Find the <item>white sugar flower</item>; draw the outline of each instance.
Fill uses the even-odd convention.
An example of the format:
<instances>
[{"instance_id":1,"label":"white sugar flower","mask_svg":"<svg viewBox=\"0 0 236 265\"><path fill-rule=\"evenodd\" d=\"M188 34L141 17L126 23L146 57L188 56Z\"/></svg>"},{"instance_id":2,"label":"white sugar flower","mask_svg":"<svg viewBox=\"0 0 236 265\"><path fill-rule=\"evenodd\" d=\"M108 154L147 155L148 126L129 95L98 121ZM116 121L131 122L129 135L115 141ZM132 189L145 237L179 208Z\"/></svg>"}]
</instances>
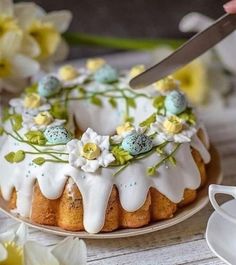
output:
<instances>
[{"instance_id":1,"label":"white sugar flower","mask_svg":"<svg viewBox=\"0 0 236 265\"><path fill-rule=\"evenodd\" d=\"M155 137L152 142L156 145L158 145L165 142L166 141L172 141L178 143L190 142L192 137L197 131L195 127L191 126L189 126L185 123L179 123L180 127L176 129L176 125L174 122L174 127L170 128L174 131L167 130L166 121L169 118L162 116L158 115L156 122L151 125L150 130L150 134L152 134L156 133ZM177 131L175 133L174 129L175 130Z\"/></svg>"},{"instance_id":2,"label":"white sugar flower","mask_svg":"<svg viewBox=\"0 0 236 265\"><path fill-rule=\"evenodd\" d=\"M0 92L4 89L12 92L16 92L21 90L23 88L19 85L23 82L16 83L17 80L24 80L36 74L39 70L39 64L34 60L25 55L19 51L22 37L21 32L15 31L9 31L3 35L0 39ZM1 31L1 24L0 26L0 33ZM25 85L25 82L22 84Z\"/></svg>"},{"instance_id":3,"label":"white sugar flower","mask_svg":"<svg viewBox=\"0 0 236 265\"><path fill-rule=\"evenodd\" d=\"M41 97L37 97L36 94L34 94L36 97L35 101L31 99L30 101L29 99L30 104L35 103L35 105L34 106L30 105L32 106L26 104L26 97L25 99L21 98L17 98L11 99L9 103L15 113L24 115L28 115L35 116L40 112L42 112L47 111L51 109L51 105L47 103L45 98ZM27 96L29 97L33 96L31 95Z\"/></svg>"},{"instance_id":4,"label":"white sugar flower","mask_svg":"<svg viewBox=\"0 0 236 265\"><path fill-rule=\"evenodd\" d=\"M86 172L94 172L101 166L106 167L115 160L114 156L109 152L109 147L110 145L109 140L109 136L99 136L96 132L89 128L88 128L82 136L80 141L75 139L71 141L67 144L67 149L69 153L69 160L70 164L74 167L79 168Z\"/></svg>"},{"instance_id":5,"label":"white sugar flower","mask_svg":"<svg viewBox=\"0 0 236 265\"><path fill-rule=\"evenodd\" d=\"M236 52L235 48L236 42L236 32L234 32L231 34L214 47L215 52L216 52L225 68L232 72L232 73L236 73L236 60L235 62ZM179 25L180 30L183 32L197 32L202 30L206 28L214 22L214 20L206 16L196 12L192 12L183 17Z\"/></svg>"},{"instance_id":6,"label":"white sugar flower","mask_svg":"<svg viewBox=\"0 0 236 265\"><path fill-rule=\"evenodd\" d=\"M66 120L55 119L47 112L38 112L40 113L36 116L28 115L23 115L23 120L22 124L25 129L28 130L38 131L37 130L43 131L50 127L59 126L63 125L66 121Z\"/></svg>"}]
</instances>

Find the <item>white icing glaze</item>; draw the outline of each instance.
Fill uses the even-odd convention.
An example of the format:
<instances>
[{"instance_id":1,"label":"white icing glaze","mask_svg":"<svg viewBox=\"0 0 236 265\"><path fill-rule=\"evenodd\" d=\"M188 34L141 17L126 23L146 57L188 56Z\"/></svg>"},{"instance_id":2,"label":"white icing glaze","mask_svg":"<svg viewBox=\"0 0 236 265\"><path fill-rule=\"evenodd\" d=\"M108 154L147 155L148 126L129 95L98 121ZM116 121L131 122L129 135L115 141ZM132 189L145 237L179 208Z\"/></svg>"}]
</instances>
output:
<instances>
[{"instance_id":1,"label":"white icing glaze","mask_svg":"<svg viewBox=\"0 0 236 265\"><path fill-rule=\"evenodd\" d=\"M37 181L44 196L49 199L56 199L60 197L69 177L73 180L69 182L70 187L74 182L78 187L82 195L84 214L84 229L90 233L96 233L100 231L104 224L107 204L114 184L118 188L120 201L123 208L128 211L132 212L137 210L144 204L150 187L154 187L172 201L178 204L182 199L185 188L193 189L197 189L200 185L201 180L199 171L195 162L191 154L191 146L199 151L205 163L210 162L210 156L208 150L195 134L191 142L182 144L176 152L175 157L177 162L175 166L163 164L158 170L157 176L152 177L146 176L146 171L147 167L152 166L160 160L156 153L146 158L132 163L115 177L112 175L118 168L101 168L95 173L86 173L79 169L74 168L68 164L47 162L39 167L31 161L36 157L31 154L27 155L22 162L15 164L8 163L5 159L4 156L11 151L25 150L30 152L34 151L33 148L24 143L19 142L10 137L3 135L0 139L0 163L1 167L0 176L0 186L2 195L5 200L9 200L14 187L17 192L17 207L14 211L25 217L30 217L31 211L31 204L35 182ZM115 129L122 121L124 106L124 100L117 100L118 105L115 111L105 99L102 98L103 108L91 104L85 100L81 101L71 101L69 105L70 119L70 124L72 124L72 116L74 116L77 123L83 131L90 127L101 134L110 134L114 133ZM136 102L139 108L130 110L132 116L136 116L135 123L137 124L145 119L155 111L149 99L141 97ZM99 89L109 89L109 85L103 85L91 83L86 89L94 89L95 85ZM52 151L57 151L66 152L65 146L55 146ZM169 152L174 148L173 144L169 144L165 150ZM203 130L207 143L209 144L206 132ZM77 96L77 92L73 91L71 96ZM48 147L40 149L49 151ZM24 135L24 130L19 132ZM42 156L47 158L47 154Z\"/></svg>"}]
</instances>

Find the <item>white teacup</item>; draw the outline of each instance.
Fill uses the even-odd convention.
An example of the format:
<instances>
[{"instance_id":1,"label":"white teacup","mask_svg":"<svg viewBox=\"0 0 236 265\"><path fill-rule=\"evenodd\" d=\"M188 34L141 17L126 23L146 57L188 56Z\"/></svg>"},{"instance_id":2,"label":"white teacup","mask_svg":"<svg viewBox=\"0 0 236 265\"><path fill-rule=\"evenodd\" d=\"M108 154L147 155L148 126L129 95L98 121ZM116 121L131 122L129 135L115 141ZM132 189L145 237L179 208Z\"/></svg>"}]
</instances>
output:
<instances>
[{"instance_id":1,"label":"white teacup","mask_svg":"<svg viewBox=\"0 0 236 265\"><path fill-rule=\"evenodd\" d=\"M211 203L214 208L221 216L234 223L236 223L236 216L229 213L222 209L216 200L215 196L217 195L215 194L225 194L233 196L236 200L236 187L234 186L229 186L219 185L211 184L209 188L209 196Z\"/></svg>"}]
</instances>

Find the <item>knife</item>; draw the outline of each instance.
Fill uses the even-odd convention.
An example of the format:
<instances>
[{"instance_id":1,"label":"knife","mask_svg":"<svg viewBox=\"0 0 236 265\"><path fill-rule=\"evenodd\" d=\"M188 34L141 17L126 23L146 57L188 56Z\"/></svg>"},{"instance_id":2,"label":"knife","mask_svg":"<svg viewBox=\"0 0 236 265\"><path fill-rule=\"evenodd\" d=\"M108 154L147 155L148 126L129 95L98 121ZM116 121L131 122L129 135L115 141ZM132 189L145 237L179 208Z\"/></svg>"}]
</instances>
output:
<instances>
[{"instance_id":1,"label":"knife","mask_svg":"<svg viewBox=\"0 0 236 265\"><path fill-rule=\"evenodd\" d=\"M144 87L149 85L167 76L190 62L204 53L209 49L222 40L236 29L236 14L225 14L217 20L211 25L207 28L194 36L175 51L163 60L157 64L135 77L129 83L132 88L136 89Z\"/></svg>"}]
</instances>

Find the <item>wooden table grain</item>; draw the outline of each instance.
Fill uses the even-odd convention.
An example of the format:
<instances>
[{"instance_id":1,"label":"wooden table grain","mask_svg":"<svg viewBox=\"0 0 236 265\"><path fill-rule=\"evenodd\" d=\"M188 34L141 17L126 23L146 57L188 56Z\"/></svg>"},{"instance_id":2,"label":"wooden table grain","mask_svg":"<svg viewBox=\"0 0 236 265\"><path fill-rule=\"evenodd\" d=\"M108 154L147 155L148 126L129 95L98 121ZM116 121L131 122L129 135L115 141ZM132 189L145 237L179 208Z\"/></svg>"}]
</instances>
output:
<instances>
[{"instance_id":1,"label":"wooden table grain","mask_svg":"<svg viewBox=\"0 0 236 265\"><path fill-rule=\"evenodd\" d=\"M213 210L209 203L205 208L189 219L179 224L167 229L149 234L140 236L122 239L102 240L85 240L88 250L88 264L95 265L104 265L113 264L126 265L130 264L147 265L171 265L190 264L195 265L199 264L204 265L220 265L225 264L213 254L208 247L205 238L205 232L208 219ZM199 114L205 123L211 140L218 149L222 158L222 166L224 175L224 179L223 183L227 185L236 185L236 95L232 95L225 105L216 95L209 106L199 108ZM106 57L108 61L120 67L128 67L133 64L147 62L150 60L150 56L146 54L119 54ZM36 240L46 245L53 245L62 239L61 237L40 232L34 229L30 229L30 239ZM0 212L0 231L6 230L9 225L15 222ZM73 61L72 63L79 64L83 63L83 61Z\"/></svg>"}]
</instances>

